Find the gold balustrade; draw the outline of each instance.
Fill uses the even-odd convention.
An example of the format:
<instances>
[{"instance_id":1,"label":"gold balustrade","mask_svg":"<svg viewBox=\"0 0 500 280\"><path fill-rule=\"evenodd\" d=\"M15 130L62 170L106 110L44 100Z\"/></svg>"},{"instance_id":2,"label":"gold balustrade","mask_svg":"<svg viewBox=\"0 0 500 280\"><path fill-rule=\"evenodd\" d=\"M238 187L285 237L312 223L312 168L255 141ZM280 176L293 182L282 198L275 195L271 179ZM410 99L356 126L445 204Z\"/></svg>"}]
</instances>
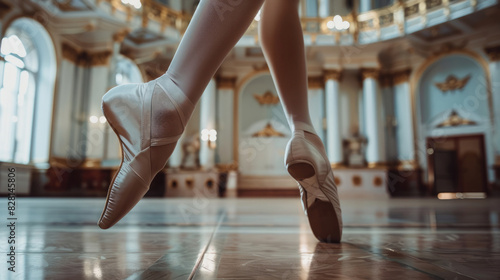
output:
<instances>
[{"instance_id":1,"label":"gold balustrade","mask_svg":"<svg viewBox=\"0 0 500 280\"><path fill-rule=\"evenodd\" d=\"M370 31L374 30L380 33L380 29L388 26L397 25L404 34L405 20L421 16L423 22L425 22L427 13L444 8L446 14L449 14L451 4L470 1L474 9L477 4L477 0L396 0L393 5L358 14L354 11L347 15L342 16L343 20L347 20L350 24L349 29L345 30L328 29L327 24L333 17L324 18L316 17L305 17L301 18L302 27L305 34L329 34L339 36L343 34L350 34L354 35L360 32ZM141 0L142 6L140 9L136 9L129 5L123 3L119 0L96 0L98 4L105 2L111 6L112 13L119 11L127 15L127 20L130 21L135 17L142 17L142 23L143 27L147 27L151 20L159 22L163 31L167 27L173 27L183 34L190 20L191 15L178 11L172 9L154 0ZM247 34L256 34L258 24L255 20L247 30Z\"/></svg>"}]
</instances>

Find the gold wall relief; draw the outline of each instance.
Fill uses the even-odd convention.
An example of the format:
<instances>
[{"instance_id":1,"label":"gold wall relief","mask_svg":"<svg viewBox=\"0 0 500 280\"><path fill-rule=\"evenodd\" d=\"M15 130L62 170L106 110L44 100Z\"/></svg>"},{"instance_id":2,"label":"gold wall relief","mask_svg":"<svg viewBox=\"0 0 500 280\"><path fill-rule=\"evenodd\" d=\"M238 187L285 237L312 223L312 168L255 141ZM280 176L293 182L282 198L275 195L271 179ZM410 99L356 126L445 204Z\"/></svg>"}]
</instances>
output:
<instances>
[{"instance_id":1,"label":"gold wall relief","mask_svg":"<svg viewBox=\"0 0 500 280\"><path fill-rule=\"evenodd\" d=\"M357 186L361 186L362 182L362 180L361 176L357 175L354 175L352 178L352 182L354 186L359 187Z\"/></svg>"},{"instance_id":2,"label":"gold wall relief","mask_svg":"<svg viewBox=\"0 0 500 280\"><path fill-rule=\"evenodd\" d=\"M491 61L499 61L500 59L500 46L494 46L496 47L491 47L485 48L485 51Z\"/></svg>"},{"instance_id":3,"label":"gold wall relief","mask_svg":"<svg viewBox=\"0 0 500 280\"><path fill-rule=\"evenodd\" d=\"M123 42L123 40L127 37L130 32L130 29L126 28L125 28L113 34L113 39L114 41L119 43Z\"/></svg>"},{"instance_id":4,"label":"gold wall relief","mask_svg":"<svg viewBox=\"0 0 500 280\"><path fill-rule=\"evenodd\" d=\"M435 86L439 89L444 93L448 91L458 90L464 88L470 79L471 75L467 75L467 76L461 79L460 79L453 75L449 75L444 82L440 83L435 83Z\"/></svg>"},{"instance_id":5,"label":"gold wall relief","mask_svg":"<svg viewBox=\"0 0 500 280\"><path fill-rule=\"evenodd\" d=\"M217 88L220 89L234 89L236 85L236 82L237 78L235 77L228 77L218 76L216 79Z\"/></svg>"},{"instance_id":6,"label":"gold wall relief","mask_svg":"<svg viewBox=\"0 0 500 280\"><path fill-rule=\"evenodd\" d=\"M447 119L437 125L436 127L451 127L465 125L475 125L478 124L474 121L466 119L460 116L457 112L453 110Z\"/></svg>"},{"instance_id":7,"label":"gold wall relief","mask_svg":"<svg viewBox=\"0 0 500 280\"><path fill-rule=\"evenodd\" d=\"M98 52L90 52L78 50L67 43L62 43L62 54L63 58L68 60L79 66L86 67L99 66L108 65L112 54L110 50Z\"/></svg>"},{"instance_id":8,"label":"gold wall relief","mask_svg":"<svg viewBox=\"0 0 500 280\"><path fill-rule=\"evenodd\" d=\"M411 69L404 69L406 70L399 71L392 74L393 81L393 85L397 85L403 83L409 82L410 79Z\"/></svg>"},{"instance_id":9,"label":"gold wall relief","mask_svg":"<svg viewBox=\"0 0 500 280\"><path fill-rule=\"evenodd\" d=\"M252 137L284 137L285 135L274 129L274 127L270 124L272 123L268 123L264 128L257 132L253 134L252 133Z\"/></svg>"},{"instance_id":10,"label":"gold wall relief","mask_svg":"<svg viewBox=\"0 0 500 280\"><path fill-rule=\"evenodd\" d=\"M325 82L329 80L331 80L340 81L341 77L341 72L340 70L336 70L330 69L332 70L325 70L324 73L324 80Z\"/></svg>"},{"instance_id":11,"label":"gold wall relief","mask_svg":"<svg viewBox=\"0 0 500 280\"><path fill-rule=\"evenodd\" d=\"M376 176L373 180L373 183L375 187L379 187L382 186L383 180L380 176Z\"/></svg>"},{"instance_id":12,"label":"gold wall relief","mask_svg":"<svg viewBox=\"0 0 500 280\"><path fill-rule=\"evenodd\" d=\"M323 89L324 87L323 78L320 76L316 76L318 77L308 77L308 88L311 89Z\"/></svg>"},{"instance_id":13,"label":"gold wall relief","mask_svg":"<svg viewBox=\"0 0 500 280\"><path fill-rule=\"evenodd\" d=\"M254 97L260 105L275 105L279 103L280 102L279 97L275 95L271 92L270 91L266 91L265 93L261 95L255 94L253 95Z\"/></svg>"},{"instance_id":14,"label":"gold wall relief","mask_svg":"<svg viewBox=\"0 0 500 280\"><path fill-rule=\"evenodd\" d=\"M380 70L375 68L361 68L361 74L362 80L364 80L370 78L374 79L378 79L378 78L380 74Z\"/></svg>"}]
</instances>

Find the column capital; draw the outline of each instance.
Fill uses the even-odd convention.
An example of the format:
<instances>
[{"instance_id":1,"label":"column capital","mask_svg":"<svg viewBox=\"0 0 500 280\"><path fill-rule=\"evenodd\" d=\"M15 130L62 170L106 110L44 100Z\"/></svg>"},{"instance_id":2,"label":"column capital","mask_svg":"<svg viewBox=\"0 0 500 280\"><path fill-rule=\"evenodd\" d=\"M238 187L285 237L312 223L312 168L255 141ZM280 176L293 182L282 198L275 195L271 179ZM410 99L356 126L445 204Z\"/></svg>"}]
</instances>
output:
<instances>
[{"instance_id":1,"label":"column capital","mask_svg":"<svg viewBox=\"0 0 500 280\"><path fill-rule=\"evenodd\" d=\"M500 44L499 46L489 47L484 49L484 50L488 56L491 61L499 61L500 59Z\"/></svg>"},{"instance_id":2,"label":"column capital","mask_svg":"<svg viewBox=\"0 0 500 280\"><path fill-rule=\"evenodd\" d=\"M397 85L403 83L409 82L411 71L411 69L404 69L406 70L402 70L392 73L393 85Z\"/></svg>"},{"instance_id":3,"label":"column capital","mask_svg":"<svg viewBox=\"0 0 500 280\"><path fill-rule=\"evenodd\" d=\"M236 82L237 78L235 77L230 77L218 76L216 79L217 89L235 89L236 86Z\"/></svg>"},{"instance_id":4,"label":"column capital","mask_svg":"<svg viewBox=\"0 0 500 280\"><path fill-rule=\"evenodd\" d=\"M331 80L340 81L341 77L341 70L335 69L328 69L324 70L324 81Z\"/></svg>"},{"instance_id":5,"label":"column capital","mask_svg":"<svg viewBox=\"0 0 500 280\"><path fill-rule=\"evenodd\" d=\"M108 64L112 54L112 52L108 50L104 51L96 52L90 52L79 50L70 45L66 43L62 43L62 57L72 62L76 65L85 67L100 66Z\"/></svg>"},{"instance_id":6,"label":"column capital","mask_svg":"<svg viewBox=\"0 0 500 280\"><path fill-rule=\"evenodd\" d=\"M126 28L125 28L113 34L113 41L120 43L125 39L130 32L130 29Z\"/></svg>"},{"instance_id":7,"label":"column capital","mask_svg":"<svg viewBox=\"0 0 500 280\"><path fill-rule=\"evenodd\" d=\"M362 80L364 80L368 78L377 79L379 79L378 78L380 74L380 69L374 68L362 68L360 69L361 73Z\"/></svg>"},{"instance_id":8,"label":"column capital","mask_svg":"<svg viewBox=\"0 0 500 280\"><path fill-rule=\"evenodd\" d=\"M322 89L324 88L323 77L319 76L309 76L308 79L308 89Z\"/></svg>"}]
</instances>

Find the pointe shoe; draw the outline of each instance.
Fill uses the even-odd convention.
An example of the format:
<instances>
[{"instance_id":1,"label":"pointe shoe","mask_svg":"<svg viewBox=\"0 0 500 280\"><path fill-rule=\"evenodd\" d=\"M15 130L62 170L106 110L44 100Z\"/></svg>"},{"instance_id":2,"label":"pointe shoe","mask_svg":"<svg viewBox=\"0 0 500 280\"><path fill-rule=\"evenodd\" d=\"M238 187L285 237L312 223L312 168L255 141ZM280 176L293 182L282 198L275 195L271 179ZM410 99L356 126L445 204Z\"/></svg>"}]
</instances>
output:
<instances>
[{"instance_id":1,"label":"pointe shoe","mask_svg":"<svg viewBox=\"0 0 500 280\"><path fill-rule=\"evenodd\" d=\"M144 84L128 84L115 87L108 91L102 98L102 110L109 124L118 138L121 146L122 159L118 170L115 174L109 187L104 209L98 223L99 228L108 229L120 220L136 205L149 189L150 183L155 176L164 166L174 148L177 141L181 136L188 118L184 114L177 103L161 85L157 79ZM153 116L153 98L157 94L165 94L168 98L166 102L170 102L178 118L165 120L165 126L170 126L183 127L181 132L173 136L153 137L159 129L153 127L153 119L159 116ZM172 124L173 121L181 122L181 126L177 123ZM192 108L188 108L192 112Z\"/></svg>"},{"instance_id":2,"label":"pointe shoe","mask_svg":"<svg viewBox=\"0 0 500 280\"><path fill-rule=\"evenodd\" d=\"M305 133L311 133L316 137L316 133L310 125L303 123L296 123L293 136L288 143L286 149L285 165L289 174L297 181L299 186L301 197L302 206L307 217L314 235L320 242L336 243L340 242L342 234L342 220L339 200L332 170L321 140L317 138L318 141L311 141L306 138Z\"/></svg>"}]
</instances>

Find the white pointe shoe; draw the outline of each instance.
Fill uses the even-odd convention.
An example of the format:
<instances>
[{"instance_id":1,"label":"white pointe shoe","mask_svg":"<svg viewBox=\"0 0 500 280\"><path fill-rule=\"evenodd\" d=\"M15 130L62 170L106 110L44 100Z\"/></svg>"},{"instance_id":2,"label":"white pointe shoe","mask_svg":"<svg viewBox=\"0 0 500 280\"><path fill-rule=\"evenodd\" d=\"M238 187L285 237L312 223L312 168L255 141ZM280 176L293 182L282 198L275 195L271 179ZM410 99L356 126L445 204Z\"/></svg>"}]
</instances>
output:
<instances>
[{"instance_id":1,"label":"white pointe shoe","mask_svg":"<svg viewBox=\"0 0 500 280\"><path fill-rule=\"evenodd\" d=\"M102 98L102 109L107 121L117 136L121 145L122 159L119 169L115 174L109 187L105 206L98 223L99 227L103 229L109 228L115 224L121 219L136 205L149 189L150 184L154 177L164 166L171 154L177 141L181 136L189 116L184 113L181 108L190 113L195 108L191 103L180 106L173 96L158 82L160 78L144 84L128 84L115 87L108 91ZM160 106L165 109L163 114L153 115L153 105ZM173 131L173 135L169 135L168 130ZM154 122L161 125L154 127ZM155 95L158 101L154 102Z\"/></svg>"},{"instance_id":2,"label":"white pointe shoe","mask_svg":"<svg viewBox=\"0 0 500 280\"><path fill-rule=\"evenodd\" d=\"M342 220L339 200L332 170L323 145L318 136L317 141L311 141L306 138L305 134L310 133L317 137L316 133L312 127L305 123L295 123L295 129L292 137L288 143L286 149L285 165L289 174L298 182L301 196L301 200L304 211L307 216L312 230L317 239L322 242L335 243L340 242L342 234Z\"/></svg>"}]
</instances>

